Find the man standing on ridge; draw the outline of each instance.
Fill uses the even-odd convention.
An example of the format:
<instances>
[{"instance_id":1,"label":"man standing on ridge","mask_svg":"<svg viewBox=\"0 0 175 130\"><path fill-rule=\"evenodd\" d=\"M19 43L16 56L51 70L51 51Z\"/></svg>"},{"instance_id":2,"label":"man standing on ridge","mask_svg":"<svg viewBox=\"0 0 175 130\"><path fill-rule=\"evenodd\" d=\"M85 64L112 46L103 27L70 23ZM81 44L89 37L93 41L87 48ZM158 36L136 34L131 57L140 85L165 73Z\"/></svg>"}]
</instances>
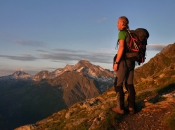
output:
<instances>
[{"instance_id":1,"label":"man standing on ridge","mask_svg":"<svg viewBox=\"0 0 175 130\"><path fill-rule=\"evenodd\" d=\"M129 22L128 18L124 16L120 16L122 17L119 17L117 25L119 31L118 36L118 42L119 46L118 51L114 60L114 63L113 68L116 73L116 78L114 84L115 89L117 96L117 106L111 109L113 111L119 114L123 114L125 113L124 108L124 100L123 83L125 82L126 87L129 93L128 100L129 113L134 114L135 112L135 91L133 83L134 75L135 61L131 61L130 59L126 59L125 57L126 52L128 52L127 43L126 45L127 38L126 40L127 34L127 29L129 29L129 25L128 27Z\"/></svg>"}]
</instances>

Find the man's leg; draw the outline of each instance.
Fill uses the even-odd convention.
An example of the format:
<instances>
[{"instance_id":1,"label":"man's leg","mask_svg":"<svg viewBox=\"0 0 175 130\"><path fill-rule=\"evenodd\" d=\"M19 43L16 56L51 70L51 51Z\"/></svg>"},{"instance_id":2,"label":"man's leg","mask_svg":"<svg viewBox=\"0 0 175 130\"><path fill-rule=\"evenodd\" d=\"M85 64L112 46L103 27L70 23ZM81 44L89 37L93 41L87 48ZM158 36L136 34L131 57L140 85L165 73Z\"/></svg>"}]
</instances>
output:
<instances>
[{"instance_id":1,"label":"man's leg","mask_svg":"<svg viewBox=\"0 0 175 130\"><path fill-rule=\"evenodd\" d=\"M114 85L117 96L117 106L111 109L113 110L113 111L120 114L124 114L124 97L123 86L123 82L125 78L126 70L126 68L122 65L124 65L122 60L119 65L118 71L116 73L116 77Z\"/></svg>"},{"instance_id":2,"label":"man's leg","mask_svg":"<svg viewBox=\"0 0 175 130\"><path fill-rule=\"evenodd\" d=\"M128 77L126 85L127 85L129 95L128 96L128 105L130 113L133 114L135 111L135 89L133 83L134 71L130 71Z\"/></svg>"},{"instance_id":3,"label":"man's leg","mask_svg":"<svg viewBox=\"0 0 175 130\"><path fill-rule=\"evenodd\" d=\"M128 96L129 105L128 103L129 107L129 110L131 114L134 114L135 112L135 92L134 85L133 84L129 84L128 86L129 98Z\"/></svg>"}]
</instances>

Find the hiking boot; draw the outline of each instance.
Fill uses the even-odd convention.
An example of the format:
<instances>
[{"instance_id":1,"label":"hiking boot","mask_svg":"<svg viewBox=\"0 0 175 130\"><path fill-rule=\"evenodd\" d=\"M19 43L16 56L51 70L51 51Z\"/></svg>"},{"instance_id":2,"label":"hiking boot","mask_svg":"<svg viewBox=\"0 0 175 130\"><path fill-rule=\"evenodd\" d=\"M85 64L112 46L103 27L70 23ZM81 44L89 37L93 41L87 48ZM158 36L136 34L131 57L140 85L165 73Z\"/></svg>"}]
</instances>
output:
<instances>
[{"instance_id":1,"label":"hiking boot","mask_svg":"<svg viewBox=\"0 0 175 130\"><path fill-rule=\"evenodd\" d=\"M119 114L123 115L124 114L124 110L122 110L116 107L113 107L112 110L113 111Z\"/></svg>"},{"instance_id":2,"label":"hiking boot","mask_svg":"<svg viewBox=\"0 0 175 130\"><path fill-rule=\"evenodd\" d=\"M135 109L134 108L130 108L129 106L129 113L131 114L135 114Z\"/></svg>"}]
</instances>

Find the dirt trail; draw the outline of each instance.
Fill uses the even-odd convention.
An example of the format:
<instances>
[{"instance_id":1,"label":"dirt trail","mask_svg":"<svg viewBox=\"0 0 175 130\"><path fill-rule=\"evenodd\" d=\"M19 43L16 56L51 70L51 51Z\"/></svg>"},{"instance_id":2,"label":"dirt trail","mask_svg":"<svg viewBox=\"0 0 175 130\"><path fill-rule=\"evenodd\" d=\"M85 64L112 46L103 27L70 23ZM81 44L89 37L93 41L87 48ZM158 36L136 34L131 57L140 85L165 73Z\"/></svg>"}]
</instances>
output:
<instances>
[{"instance_id":1,"label":"dirt trail","mask_svg":"<svg viewBox=\"0 0 175 130\"><path fill-rule=\"evenodd\" d=\"M154 104L150 102L145 102L145 107L143 108L135 114L133 115L125 114L125 115L121 117L121 122L115 124L115 126L116 130L168 130L168 128L165 124L164 120L172 114L172 108L175 107L175 91L174 91L170 93L165 95L166 99L166 100L159 102Z\"/></svg>"}]
</instances>

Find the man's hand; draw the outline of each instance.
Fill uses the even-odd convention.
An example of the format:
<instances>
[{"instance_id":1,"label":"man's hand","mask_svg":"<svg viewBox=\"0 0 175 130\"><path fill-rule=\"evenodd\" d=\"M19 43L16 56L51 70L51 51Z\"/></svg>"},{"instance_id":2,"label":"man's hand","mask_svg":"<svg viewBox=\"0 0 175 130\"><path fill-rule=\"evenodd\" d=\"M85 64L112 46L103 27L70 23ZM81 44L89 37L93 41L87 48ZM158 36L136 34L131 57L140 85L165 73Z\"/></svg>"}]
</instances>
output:
<instances>
[{"instance_id":1,"label":"man's hand","mask_svg":"<svg viewBox=\"0 0 175 130\"><path fill-rule=\"evenodd\" d=\"M124 47L125 43L124 45L125 41L123 40L119 40L119 48L117 54L117 56L115 60L116 62L120 62L121 59L124 51L124 49L125 45ZM117 71L119 67L119 64L114 64L113 67L114 71Z\"/></svg>"},{"instance_id":2,"label":"man's hand","mask_svg":"<svg viewBox=\"0 0 175 130\"><path fill-rule=\"evenodd\" d=\"M113 66L113 70L116 72L118 69L118 64L114 64Z\"/></svg>"}]
</instances>

